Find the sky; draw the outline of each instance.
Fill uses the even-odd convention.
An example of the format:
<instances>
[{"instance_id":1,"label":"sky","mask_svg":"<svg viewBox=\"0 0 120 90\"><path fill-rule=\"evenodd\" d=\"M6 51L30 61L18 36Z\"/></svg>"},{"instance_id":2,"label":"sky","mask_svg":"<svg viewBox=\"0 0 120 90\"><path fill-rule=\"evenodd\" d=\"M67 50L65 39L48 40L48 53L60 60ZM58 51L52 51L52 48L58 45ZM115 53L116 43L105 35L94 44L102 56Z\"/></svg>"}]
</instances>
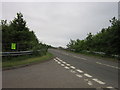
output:
<instances>
[{"instance_id":1,"label":"sky","mask_svg":"<svg viewBox=\"0 0 120 90\"><path fill-rule=\"evenodd\" d=\"M2 19L7 19L8 21L13 20L16 15L17 12L21 12L23 14L25 21L26 19L27 25L28 27L35 32L36 35L40 42L57 47L61 46L64 47L69 43L70 39L74 40L79 39L81 40L86 38L87 34L90 32L93 34L95 34L101 30L102 28L106 28L109 26L110 26L109 20L113 18L115 16L117 19L118 17L118 3L116 2L3 2L2 5Z\"/></svg>"}]
</instances>

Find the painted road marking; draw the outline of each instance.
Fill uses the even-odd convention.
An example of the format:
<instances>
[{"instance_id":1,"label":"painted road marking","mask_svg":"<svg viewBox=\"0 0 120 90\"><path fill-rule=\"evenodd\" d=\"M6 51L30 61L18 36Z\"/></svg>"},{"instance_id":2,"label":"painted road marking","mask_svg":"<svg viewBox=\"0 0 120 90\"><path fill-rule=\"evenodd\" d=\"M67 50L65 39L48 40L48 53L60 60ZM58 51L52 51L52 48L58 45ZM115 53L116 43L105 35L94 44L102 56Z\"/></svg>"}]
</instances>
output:
<instances>
[{"instance_id":1,"label":"painted road marking","mask_svg":"<svg viewBox=\"0 0 120 90\"><path fill-rule=\"evenodd\" d=\"M100 84L105 84L105 82L103 82L97 79L91 79L93 80Z\"/></svg>"},{"instance_id":2,"label":"painted road marking","mask_svg":"<svg viewBox=\"0 0 120 90\"><path fill-rule=\"evenodd\" d=\"M77 77L82 78L83 76L79 74L76 73L79 72L79 73L83 73L84 76L89 77L86 79L83 80L86 81L88 85L93 85L92 81L90 81L88 79L91 78L92 76L86 73L83 73L84 71L81 70L80 69L76 69L76 67L72 66L69 64L60 59L59 60L54 59L57 63L60 64L61 66L64 66L65 69L70 69L70 72L75 74ZM98 83L104 85L104 84L107 84L106 83L99 80L97 78L94 78L92 80ZM107 86L106 88L114 88L110 86ZM97 64L103 64L99 62L96 62ZM63 64L63 63L65 63ZM76 72L76 71L78 71ZM58 59L58 58L57 58ZM60 61L61 61L61 62Z\"/></svg>"},{"instance_id":3,"label":"painted road marking","mask_svg":"<svg viewBox=\"0 0 120 90\"><path fill-rule=\"evenodd\" d=\"M60 64L62 63L58 61L57 63Z\"/></svg>"},{"instance_id":4,"label":"painted road marking","mask_svg":"<svg viewBox=\"0 0 120 90\"><path fill-rule=\"evenodd\" d=\"M77 73L75 71L71 70L70 71L70 72L75 73Z\"/></svg>"},{"instance_id":5,"label":"painted road marking","mask_svg":"<svg viewBox=\"0 0 120 90\"><path fill-rule=\"evenodd\" d=\"M92 77L92 76L86 73L84 75L87 77Z\"/></svg>"},{"instance_id":6,"label":"painted road marking","mask_svg":"<svg viewBox=\"0 0 120 90\"><path fill-rule=\"evenodd\" d=\"M57 60L62 61L64 60L59 59L61 58L56 57Z\"/></svg>"},{"instance_id":7,"label":"painted road marking","mask_svg":"<svg viewBox=\"0 0 120 90\"><path fill-rule=\"evenodd\" d=\"M61 64L61 66L66 66L63 64Z\"/></svg>"},{"instance_id":8,"label":"painted road marking","mask_svg":"<svg viewBox=\"0 0 120 90\"><path fill-rule=\"evenodd\" d=\"M105 87L108 88L114 88L110 86L107 86L109 87Z\"/></svg>"},{"instance_id":9,"label":"painted road marking","mask_svg":"<svg viewBox=\"0 0 120 90\"><path fill-rule=\"evenodd\" d=\"M81 78L82 76L80 74L76 74L76 76Z\"/></svg>"},{"instance_id":10,"label":"painted road marking","mask_svg":"<svg viewBox=\"0 0 120 90\"><path fill-rule=\"evenodd\" d=\"M65 64L68 66L70 66L70 64Z\"/></svg>"},{"instance_id":11,"label":"painted road marking","mask_svg":"<svg viewBox=\"0 0 120 90\"><path fill-rule=\"evenodd\" d=\"M66 66L63 68L67 69L71 69L69 67Z\"/></svg>"},{"instance_id":12,"label":"painted road marking","mask_svg":"<svg viewBox=\"0 0 120 90\"><path fill-rule=\"evenodd\" d=\"M93 85L91 81L88 81L88 85Z\"/></svg>"},{"instance_id":13,"label":"painted road marking","mask_svg":"<svg viewBox=\"0 0 120 90\"><path fill-rule=\"evenodd\" d=\"M81 72L79 73L83 73L83 71L78 69L75 71Z\"/></svg>"},{"instance_id":14,"label":"painted road marking","mask_svg":"<svg viewBox=\"0 0 120 90\"><path fill-rule=\"evenodd\" d=\"M75 67L74 66L70 66L70 68L75 69Z\"/></svg>"},{"instance_id":15,"label":"painted road marking","mask_svg":"<svg viewBox=\"0 0 120 90\"><path fill-rule=\"evenodd\" d=\"M67 63L63 61L62 63L66 64Z\"/></svg>"},{"instance_id":16,"label":"painted road marking","mask_svg":"<svg viewBox=\"0 0 120 90\"><path fill-rule=\"evenodd\" d=\"M54 61L57 61L55 58Z\"/></svg>"},{"instance_id":17,"label":"painted road marking","mask_svg":"<svg viewBox=\"0 0 120 90\"><path fill-rule=\"evenodd\" d=\"M111 65L105 64L99 62L95 62L98 64L110 67L118 69L120 69L119 67L116 67Z\"/></svg>"}]
</instances>

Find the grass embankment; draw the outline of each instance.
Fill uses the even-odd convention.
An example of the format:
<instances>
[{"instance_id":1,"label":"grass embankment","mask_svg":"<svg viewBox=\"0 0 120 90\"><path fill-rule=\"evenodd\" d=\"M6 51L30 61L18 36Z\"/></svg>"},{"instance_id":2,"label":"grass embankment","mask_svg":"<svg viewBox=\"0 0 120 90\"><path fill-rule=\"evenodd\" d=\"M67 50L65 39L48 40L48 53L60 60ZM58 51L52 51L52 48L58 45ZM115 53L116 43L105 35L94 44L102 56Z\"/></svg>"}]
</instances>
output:
<instances>
[{"instance_id":1,"label":"grass embankment","mask_svg":"<svg viewBox=\"0 0 120 90\"><path fill-rule=\"evenodd\" d=\"M7 58L3 58L2 60L3 62L2 63L2 67L5 68L9 67L13 67L17 66L15 67L20 66L24 65L23 66L25 65L29 65L30 64L39 62L49 60L53 58L53 55L50 53L46 53L46 55L42 56L31 56L33 55L29 56L31 55L27 56L22 56L10 58L9 57L7 61ZM9 61L9 59L10 59L10 60Z\"/></svg>"}]
</instances>

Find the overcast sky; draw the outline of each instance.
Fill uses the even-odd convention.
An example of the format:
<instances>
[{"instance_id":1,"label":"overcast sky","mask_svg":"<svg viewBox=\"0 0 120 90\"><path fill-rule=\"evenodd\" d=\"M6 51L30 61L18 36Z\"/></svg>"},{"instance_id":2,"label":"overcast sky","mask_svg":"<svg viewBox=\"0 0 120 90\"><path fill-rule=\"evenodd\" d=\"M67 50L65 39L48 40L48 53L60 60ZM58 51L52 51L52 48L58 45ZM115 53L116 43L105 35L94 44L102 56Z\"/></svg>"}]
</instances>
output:
<instances>
[{"instance_id":1,"label":"overcast sky","mask_svg":"<svg viewBox=\"0 0 120 90\"><path fill-rule=\"evenodd\" d=\"M61 46L65 47L68 42L72 39L74 40L80 38L78 39L83 39L86 37L87 33L91 32L94 34L95 34L101 30L103 28L105 28L109 26L110 25L109 20L114 16L118 18L118 3L116 2L102 2L104 3L98 2L56 2L57 3L53 2L6 2L2 3L2 19L7 19L8 21L13 20L16 15L17 12L21 12L24 16L24 18L26 21L29 28L34 31L38 39L44 43L55 46Z\"/></svg>"}]
</instances>

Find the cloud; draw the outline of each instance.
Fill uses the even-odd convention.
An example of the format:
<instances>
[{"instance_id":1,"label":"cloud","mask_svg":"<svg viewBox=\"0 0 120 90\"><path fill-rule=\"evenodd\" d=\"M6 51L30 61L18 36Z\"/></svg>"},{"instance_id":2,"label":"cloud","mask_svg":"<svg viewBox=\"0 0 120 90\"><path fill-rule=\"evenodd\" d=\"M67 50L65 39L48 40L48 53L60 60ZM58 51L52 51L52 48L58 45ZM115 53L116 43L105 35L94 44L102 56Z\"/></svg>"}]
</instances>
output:
<instances>
[{"instance_id":1,"label":"cloud","mask_svg":"<svg viewBox=\"0 0 120 90\"><path fill-rule=\"evenodd\" d=\"M12 20L18 11L22 12L29 28L34 31L37 36L39 40L47 44L50 44L54 46L60 46L60 45L65 47L67 43L68 43L70 39L75 39L80 38L78 39L83 39L86 37L87 33L91 32L95 34L95 33L99 32L102 28L107 27L110 25L109 21L112 17L116 16L117 17L118 12L117 8L118 10L117 2L99 2L101 3L95 2L52 2L15 2L7 3L9 2L4 2L2 8L3 6L3 19Z\"/></svg>"}]
</instances>

